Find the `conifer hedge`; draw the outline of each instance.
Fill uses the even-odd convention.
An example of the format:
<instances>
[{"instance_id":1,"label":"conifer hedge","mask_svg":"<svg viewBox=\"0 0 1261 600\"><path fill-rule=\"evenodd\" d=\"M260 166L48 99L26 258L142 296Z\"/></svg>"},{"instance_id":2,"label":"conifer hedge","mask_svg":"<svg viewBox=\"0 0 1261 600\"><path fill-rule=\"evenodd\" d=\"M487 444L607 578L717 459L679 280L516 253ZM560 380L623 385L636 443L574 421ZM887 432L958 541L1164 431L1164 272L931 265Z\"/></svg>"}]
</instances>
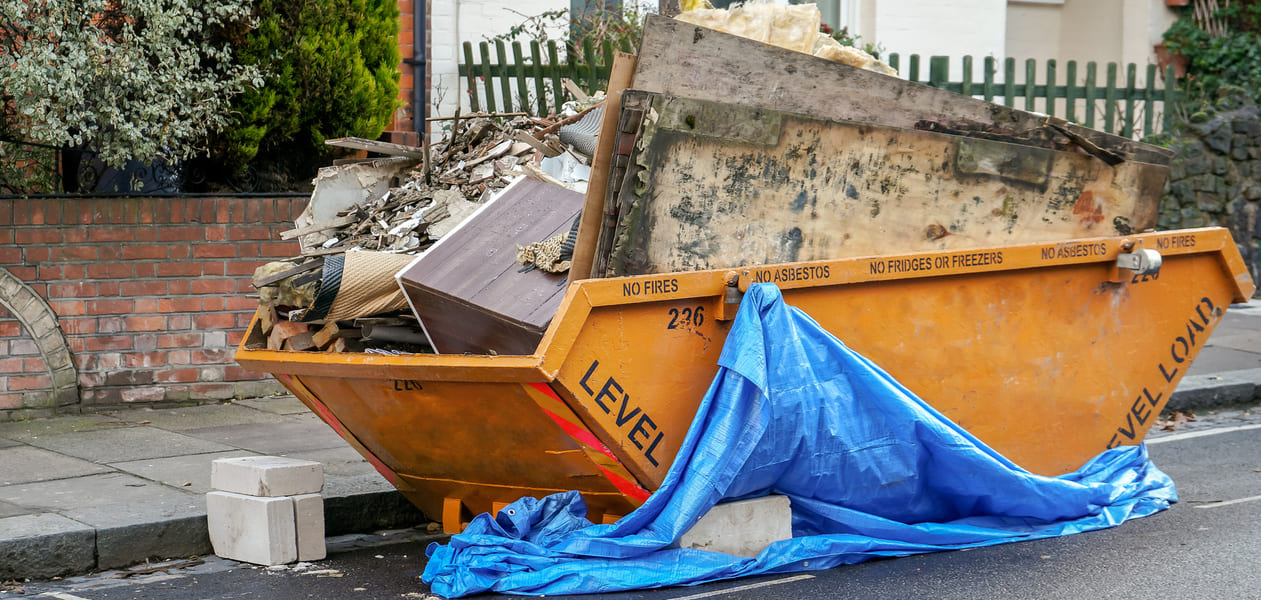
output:
<instances>
[{"instance_id":1,"label":"conifer hedge","mask_svg":"<svg viewBox=\"0 0 1261 600\"><path fill-rule=\"evenodd\" d=\"M267 173L283 172L298 182L314 175L314 168L327 163L333 150L324 144L324 139L351 136L375 139L388 127L397 106L400 54L398 49L399 13L395 0L254 0L256 27L229 32L237 49L237 62L261 67L266 83L237 97L233 105L236 120L213 140L210 171L225 174L250 170Z\"/></svg>"}]
</instances>

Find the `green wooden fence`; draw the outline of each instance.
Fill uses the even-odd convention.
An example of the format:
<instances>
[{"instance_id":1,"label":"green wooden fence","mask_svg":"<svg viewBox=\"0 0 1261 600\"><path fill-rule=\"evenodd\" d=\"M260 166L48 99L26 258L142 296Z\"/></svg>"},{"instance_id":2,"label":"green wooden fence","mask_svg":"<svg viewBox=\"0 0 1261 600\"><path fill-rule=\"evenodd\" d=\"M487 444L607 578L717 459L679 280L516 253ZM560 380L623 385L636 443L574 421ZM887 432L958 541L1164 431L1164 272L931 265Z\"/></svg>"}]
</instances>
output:
<instances>
[{"instance_id":1,"label":"green wooden fence","mask_svg":"<svg viewBox=\"0 0 1261 600\"><path fill-rule=\"evenodd\" d=\"M1125 65L1123 79L1115 62L1103 66L1104 80L1099 80L1100 67L1094 62L1085 63L1084 73L1076 61L1068 61L1062 72L1054 59L1045 61L1039 77L1038 63L1032 59L1023 61L1023 74L1019 73L1017 60L1008 57L1001 64L993 57L983 58L979 75L972 56L963 56L959 81L949 80L949 57L935 56L928 58L927 78L921 79L921 56L909 55L904 66L900 54L890 54L887 62L909 80L1025 110L1036 111L1130 138L1166 130L1179 96L1172 66L1168 67L1161 81L1156 65L1145 66L1144 86L1138 86L1137 64ZM544 44L532 40L528 45L528 55L520 42L478 42L476 59L472 42L463 43L464 61L458 69L473 112L526 112L537 116L556 113L567 96L562 80L570 79L589 94L605 87L611 68L614 46L606 40L599 52L589 40L574 57L561 58L563 47L551 39ZM632 52L628 44L620 49Z\"/></svg>"},{"instance_id":2,"label":"green wooden fence","mask_svg":"<svg viewBox=\"0 0 1261 600\"><path fill-rule=\"evenodd\" d=\"M529 54L525 55L522 43L514 41L509 46L497 39L493 44L493 57L490 42L480 42L477 46L480 60L474 58L472 42L463 43L463 63L458 66L472 110L476 112L525 112L541 116L558 112L567 95L561 81L570 79L589 94L606 87L612 64L615 48L611 41L605 41L598 50L590 40L585 41L575 60L567 55L565 62L559 58L564 47L549 39L544 45L534 40L529 43ZM628 41L619 50L634 52ZM508 48L511 47L512 61L508 60Z\"/></svg>"},{"instance_id":3,"label":"green wooden fence","mask_svg":"<svg viewBox=\"0 0 1261 600\"><path fill-rule=\"evenodd\" d=\"M973 56L962 57L960 81L948 81L949 57L939 56L930 57L927 80L921 80L920 55L911 55L903 69L899 54L891 54L888 63L909 80L1021 109L1040 112L1125 137L1157 133L1168 128L1175 104L1180 97L1172 65L1165 70L1162 87L1156 65L1146 65L1143 87L1138 86L1137 65L1132 63L1125 66L1124 80L1119 80L1117 63L1107 63L1103 83L1099 83L1099 66L1094 62L1086 63L1084 73L1079 72L1077 61L1067 61L1062 77L1055 59L1045 61L1042 82L1038 81L1037 62L1032 59L1024 60L1023 80L1017 80L1017 61L1011 57L1003 60L1001 80L995 57L984 57L980 78L975 77Z\"/></svg>"}]
</instances>

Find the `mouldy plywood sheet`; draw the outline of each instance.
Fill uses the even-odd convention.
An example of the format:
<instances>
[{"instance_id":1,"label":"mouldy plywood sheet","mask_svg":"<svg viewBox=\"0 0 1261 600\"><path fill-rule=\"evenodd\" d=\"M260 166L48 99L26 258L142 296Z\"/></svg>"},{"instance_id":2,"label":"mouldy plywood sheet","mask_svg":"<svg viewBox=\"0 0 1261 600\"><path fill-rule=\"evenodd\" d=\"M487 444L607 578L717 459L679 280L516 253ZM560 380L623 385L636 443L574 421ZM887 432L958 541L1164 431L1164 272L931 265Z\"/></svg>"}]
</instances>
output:
<instances>
[{"instance_id":1,"label":"mouldy plywood sheet","mask_svg":"<svg viewBox=\"0 0 1261 600\"><path fill-rule=\"evenodd\" d=\"M640 171L629 174L617 202L620 207L608 274L621 275L736 267L751 265L1130 234L1154 226L1164 168L1131 161L1112 167L1091 156L953 135L819 119L793 113L627 91L627 110L647 109L633 159Z\"/></svg>"},{"instance_id":2,"label":"mouldy plywood sheet","mask_svg":"<svg viewBox=\"0 0 1261 600\"><path fill-rule=\"evenodd\" d=\"M564 296L564 274L550 274L537 269L525 272L515 259L517 248L569 231L582 208L583 196L575 191L524 177L515 182L396 276L436 351L443 353L508 354L527 355L533 352Z\"/></svg>"},{"instance_id":3,"label":"mouldy plywood sheet","mask_svg":"<svg viewBox=\"0 0 1261 600\"><path fill-rule=\"evenodd\" d=\"M650 15L646 20L633 81L635 89L703 100L730 102L770 109L797 112L827 119L856 121L912 129L928 121L958 130L973 129L1005 136L1024 144L1063 148L1074 145L1068 138L1046 127L1046 117L944 90L857 68L656 15ZM1066 129L1125 159L1167 165L1172 157L1172 151L1067 123Z\"/></svg>"}]
</instances>

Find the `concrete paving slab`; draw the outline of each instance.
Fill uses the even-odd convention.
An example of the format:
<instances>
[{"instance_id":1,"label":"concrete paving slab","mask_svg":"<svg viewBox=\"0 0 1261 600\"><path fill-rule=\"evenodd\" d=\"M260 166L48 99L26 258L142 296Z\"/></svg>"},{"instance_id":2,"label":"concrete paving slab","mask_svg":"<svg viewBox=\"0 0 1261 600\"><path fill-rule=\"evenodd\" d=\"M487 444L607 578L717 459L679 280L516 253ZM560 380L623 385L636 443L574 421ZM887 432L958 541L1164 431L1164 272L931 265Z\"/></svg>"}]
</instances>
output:
<instances>
[{"instance_id":1,"label":"concrete paving slab","mask_svg":"<svg viewBox=\"0 0 1261 600\"><path fill-rule=\"evenodd\" d=\"M293 414L310 413L309 409L299 400L295 397L291 395L285 395L272 397L245 399L234 401L239 404L264 411L285 415Z\"/></svg>"},{"instance_id":2,"label":"concrete paving slab","mask_svg":"<svg viewBox=\"0 0 1261 600\"><path fill-rule=\"evenodd\" d=\"M80 459L29 446L23 445L18 447L9 448L4 451L4 459L0 463L0 486L67 478L109 472L110 468Z\"/></svg>"},{"instance_id":3,"label":"concrete paving slab","mask_svg":"<svg viewBox=\"0 0 1261 600\"><path fill-rule=\"evenodd\" d=\"M1218 346L1205 346L1199 353L1197 357L1187 371L1187 375L1200 375L1249 369L1261 367L1261 356L1256 353Z\"/></svg>"},{"instance_id":4,"label":"concrete paving slab","mask_svg":"<svg viewBox=\"0 0 1261 600\"><path fill-rule=\"evenodd\" d=\"M17 441L3 438L0 438L0 449L3 449L12 447L22 445L22 443Z\"/></svg>"},{"instance_id":5,"label":"concrete paving slab","mask_svg":"<svg viewBox=\"0 0 1261 600\"><path fill-rule=\"evenodd\" d=\"M211 464L214 460L222 458L236 458L257 455L253 452L242 450L231 451L113 463L110 467L176 488L180 488L191 493L203 494L211 490Z\"/></svg>"},{"instance_id":6,"label":"concrete paving slab","mask_svg":"<svg viewBox=\"0 0 1261 600\"><path fill-rule=\"evenodd\" d=\"M1231 331L1238 330L1261 331L1261 311L1246 311L1233 308L1228 309L1222 320L1214 331L1225 330Z\"/></svg>"},{"instance_id":7,"label":"concrete paving slab","mask_svg":"<svg viewBox=\"0 0 1261 600\"><path fill-rule=\"evenodd\" d=\"M1237 331L1230 334L1212 338L1208 345L1210 347L1222 347L1235 349L1249 352L1258 353L1258 359L1261 360L1261 331Z\"/></svg>"},{"instance_id":8,"label":"concrete paving slab","mask_svg":"<svg viewBox=\"0 0 1261 600\"><path fill-rule=\"evenodd\" d=\"M94 542L95 531L91 527L53 513L34 514L0 519L0 580L22 578L45 578L89 570L95 565Z\"/></svg>"},{"instance_id":9,"label":"concrete paving slab","mask_svg":"<svg viewBox=\"0 0 1261 600\"><path fill-rule=\"evenodd\" d=\"M206 528L206 513L204 495L189 496L128 504L117 504L66 511L64 515L96 529L97 569L118 568L152 559L183 557L211 553L211 547Z\"/></svg>"},{"instance_id":10,"label":"concrete paving slab","mask_svg":"<svg viewBox=\"0 0 1261 600\"><path fill-rule=\"evenodd\" d=\"M289 421L278 423L273 423L219 427L187 431L183 434L212 442L252 451L267 455L273 455L285 452L297 452L344 447L348 445L328 426L318 421Z\"/></svg>"},{"instance_id":11,"label":"concrete paving slab","mask_svg":"<svg viewBox=\"0 0 1261 600\"><path fill-rule=\"evenodd\" d=\"M107 473L52 481L0 486L0 500L20 506L42 508L46 510L61 511L117 504L139 503L149 501L172 500L193 494L123 473Z\"/></svg>"},{"instance_id":12,"label":"concrete paving slab","mask_svg":"<svg viewBox=\"0 0 1261 600\"><path fill-rule=\"evenodd\" d=\"M114 413L121 419L134 423L148 421L150 426L169 431L179 432L216 427L285 421L285 416L274 413L228 403L174 408L136 408Z\"/></svg>"},{"instance_id":13,"label":"concrete paving slab","mask_svg":"<svg viewBox=\"0 0 1261 600\"><path fill-rule=\"evenodd\" d=\"M35 419L0 423L0 438L23 442L31 439L69 433L105 429L111 429L126 426L123 422L113 416L101 414L59 416L51 419Z\"/></svg>"},{"instance_id":14,"label":"concrete paving slab","mask_svg":"<svg viewBox=\"0 0 1261 600\"><path fill-rule=\"evenodd\" d=\"M351 447L347 445L345 447L302 452L286 452L279 455L283 456L323 463L323 471L326 478L335 477L344 477L375 474L376 470L356 451Z\"/></svg>"},{"instance_id":15,"label":"concrete paving slab","mask_svg":"<svg viewBox=\"0 0 1261 600\"><path fill-rule=\"evenodd\" d=\"M193 454L198 454L233 450L237 448L202 439L147 426L134 426L113 430L99 430L71 433L30 439L26 442L34 446L99 463L110 463Z\"/></svg>"},{"instance_id":16,"label":"concrete paving slab","mask_svg":"<svg viewBox=\"0 0 1261 600\"><path fill-rule=\"evenodd\" d=\"M28 514L32 514L32 510L28 508L19 506L5 502L0 502L0 519L8 517L23 515Z\"/></svg>"},{"instance_id":17,"label":"concrete paving slab","mask_svg":"<svg viewBox=\"0 0 1261 600\"><path fill-rule=\"evenodd\" d=\"M335 496L352 496L360 494L397 491L383 476L375 472L347 477L338 477L326 479L322 494L326 499Z\"/></svg>"}]
</instances>

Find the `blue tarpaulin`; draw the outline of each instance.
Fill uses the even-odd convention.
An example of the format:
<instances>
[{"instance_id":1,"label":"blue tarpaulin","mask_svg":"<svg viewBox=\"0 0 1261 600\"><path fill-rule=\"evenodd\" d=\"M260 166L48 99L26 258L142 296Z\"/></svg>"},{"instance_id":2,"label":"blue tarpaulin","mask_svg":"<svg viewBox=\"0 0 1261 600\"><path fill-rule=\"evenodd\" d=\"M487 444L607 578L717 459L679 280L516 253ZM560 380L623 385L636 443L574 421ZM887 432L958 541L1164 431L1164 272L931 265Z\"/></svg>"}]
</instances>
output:
<instances>
[{"instance_id":1,"label":"blue tarpaulin","mask_svg":"<svg viewBox=\"0 0 1261 600\"><path fill-rule=\"evenodd\" d=\"M1125 446L1105 451L1074 473L1052 478L1031 474L993 451L834 337L803 312L785 304L777 287L759 283L747 291L721 354L719 370L661 487L639 508L612 525L594 525L585 519L586 507L578 492L561 493L543 499L523 498L495 515L481 514L446 545L430 544L423 581L441 596L456 597L487 591L516 594L576 594L695 584L750 575L822 569L871 559L1043 538L1104 528L1163 510L1177 500L1172 480L1150 463L1144 446ZM670 546L717 502L772 494L788 495L793 516L793 539L775 542L754 558Z\"/></svg>"}]
</instances>

